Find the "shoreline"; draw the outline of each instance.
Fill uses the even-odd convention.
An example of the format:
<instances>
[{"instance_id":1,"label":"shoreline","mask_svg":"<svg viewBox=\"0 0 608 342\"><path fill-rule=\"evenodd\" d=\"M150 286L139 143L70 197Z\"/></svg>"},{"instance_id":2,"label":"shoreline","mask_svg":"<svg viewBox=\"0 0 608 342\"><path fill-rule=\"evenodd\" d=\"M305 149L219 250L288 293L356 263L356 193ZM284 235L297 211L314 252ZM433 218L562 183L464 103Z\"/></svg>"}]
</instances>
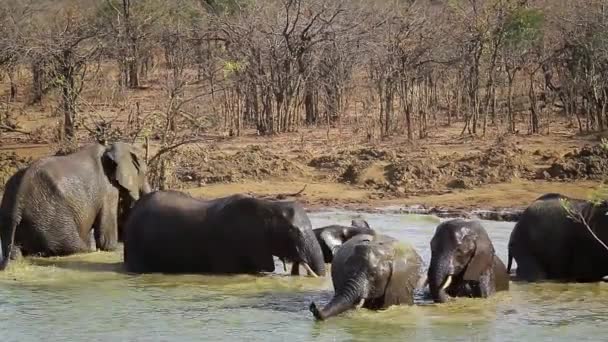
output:
<instances>
[{"instance_id":1,"label":"shoreline","mask_svg":"<svg viewBox=\"0 0 608 342\"><path fill-rule=\"evenodd\" d=\"M353 204L341 204L329 205L311 204L305 203L306 209L310 212L320 212L333 209L339 209L363 213L411 214L416 215L430 215L442 218L454 218L473 219L502 222L517 222L525 208L519 207L483 208L460 208L437 206L426 206L421 204L400 206L393 205L379 206L365 206Z\"/></svg>"}]
</instances>

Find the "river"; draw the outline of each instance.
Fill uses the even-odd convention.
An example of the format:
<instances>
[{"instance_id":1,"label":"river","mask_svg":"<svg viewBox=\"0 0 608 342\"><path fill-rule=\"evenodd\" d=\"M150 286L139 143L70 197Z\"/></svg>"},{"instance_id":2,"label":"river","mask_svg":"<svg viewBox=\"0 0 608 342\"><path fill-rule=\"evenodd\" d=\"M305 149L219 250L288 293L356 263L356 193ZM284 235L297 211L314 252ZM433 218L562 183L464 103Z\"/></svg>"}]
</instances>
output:
<instances>
[{"instance_id":1,"label":"river","mask_svg":"<svg viewBox=\"0 0 608 342\"><path fill-rule=\"evenodd\" d=\"M259 276L146 275L136 276L124 274L121 269L121 252L109 253L98 252L61 258L32 258L17 262L0 274L0 342L54 341L270 341L468 341L596 341L608 334L608 284L511 284L511 289L488 299L463 299L440 305L430 303L417 294L415 306L394 307L380 312L363 310L352 311L324 322L315 322L307 308L312 300L322 305L330 299L333 293L330 277L318 278L286 276L280 266L278 274ZM440 219L430 216L383 213L365 214L339 210L310 213L314 228L335 223L348 224L352 218L362 216L377 230L413 244L427 264L430 258L429 242ZM506 264L508 238L514 223L483 221L499 255Z\"/></svg>"}]
</instances>

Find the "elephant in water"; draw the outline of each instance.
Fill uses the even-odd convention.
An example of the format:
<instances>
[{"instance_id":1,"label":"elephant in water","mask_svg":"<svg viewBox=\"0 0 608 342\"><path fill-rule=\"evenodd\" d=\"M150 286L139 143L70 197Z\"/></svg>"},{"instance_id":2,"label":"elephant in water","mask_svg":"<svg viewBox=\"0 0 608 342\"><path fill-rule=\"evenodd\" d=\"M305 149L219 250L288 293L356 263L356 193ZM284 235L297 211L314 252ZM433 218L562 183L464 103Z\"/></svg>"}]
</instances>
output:
<instances>
[{"instance_id":1,"label":"elephant in water","mask_svg":"<svg viewBox=\"0 0 608 342\"><path fill-rule=\"evenodd\" d=\"M351 222L351 226L333 225L326 226L314 229L313 230L322 250L325 263L331 263L338 248L345 242L356 235L363 234L375 235L375 231L369 226L368 222L362 219L353 219ZM299 263L294 263L292 267L292 275L296 275L299 274Z\"/></svg>"},{"instance_id":2,"label":"elephant in water","mask_svg":"<svg viewBox=\"0 0 608 342\"><path fill-rule=\"evenodd\" d=\"M383 309L393 305L408 304L413 304L413 292L421 277L420 271L422 263L422 259L412 246L403 243L389 236L380 234L372 235L362 234L354 237L345 242L337 251L332 263L331 272L335 294L329 303L320 310L313 301L309 308L317 320L324 320L342 313L348 310L360 307L371 309Z\"/></svg>"},{"instance_id":3,"label":"elephant in water","mask_svg":"<svg viewBox=\"0 0 608 342\"><path fill-rule=\"evenodd\" d=\"M517 262L516 279L530 282L546 280L552 280L582 282L601 281L608 273L608 202L604 201L596 204L584 200L572 198L555 193L549 193L538 198L525 210L511 233L509 245L508 269L510 273L513 258Z\"/></svg>"},{"instance_id":4,"label":"elephant in water","mask_svg":"<svg viewBox=\"0 0 608 342\"><path fill-rule=\"evenodd\" d=\"M151 190L146 178L147 166L135 147L124 143L117 142L107 146L94 144L67 155L42 158L16 173L7 181L5 190L0 207L0 235L2 250L0 269L6 268L10 258L20 252L24 255L58 256L91 251L91 232L98 248L107 251L116 250L119 234L121 215L126 215L133 203Z\"/></svg>"},{"instance_id":5,"label":"elephant in water","mask_svg":"<svg viewBox=\"0 0 608 342\"><path fill-rule=\"evenodd\" d=\"M176 191L159 191L145 196L136 203L125 226L124 260L127 271L137 273L220 273L227 274L244 273L273 272L275 268L273 255L284 261L300 262L311 275L325 275L322 251L312 230L310 221L303 207L295 202L262 200L242 195L235 195L209 200L196 199Z\"/></svg>"},{"instance_id":6,"label":"elephant in water","mask_svg":"<svg viewBox=\"0 0 608 342\"><path fill-rule=\"evenodd\" d=\"M471 221L460 219L454 219L440 223L430 243L431 251L431 260L427 276L430 291L434 301L441 303L446 302L449 295L453 297L487 297L498 291L509 290L509 278L504 264L496 255L493 245L486 231L478 221Z\"/></svg>"}]
</instances>

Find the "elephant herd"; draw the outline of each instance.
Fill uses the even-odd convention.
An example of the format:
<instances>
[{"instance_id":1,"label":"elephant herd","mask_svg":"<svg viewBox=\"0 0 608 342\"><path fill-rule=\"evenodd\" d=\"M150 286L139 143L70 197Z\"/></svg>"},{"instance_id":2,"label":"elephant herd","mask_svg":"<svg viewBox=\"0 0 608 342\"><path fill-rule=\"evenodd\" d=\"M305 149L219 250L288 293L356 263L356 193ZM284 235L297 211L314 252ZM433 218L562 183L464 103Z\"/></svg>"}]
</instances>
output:
<instances>
[{"instance_id":1,"label":"elephant herd","mask_svg":"<svg viewBox=\"0 0 608 342\"><path fill-rule=\"evenodd\" d=\"M299 275L301 267L311 276L326 276L326 264L330 264L334 297L322 307L313 302L309 308L316 320L324 320L354 308L383 309L393 305L413 305L415 289L427 287L434 302L442 303L457 297L488 297L499 291L508 291L513 258L518 263L513 280L590 282L602 280L608 273L608 204L568 198L559 194L546 194L534 201L524 212L512 231L508 249L508 267L499 259L489 236L478 220L449 219L438 225L430 242L431 258L427 272L422 272L422 259L413 246L378 232L363 220L353 220L350 226L334 225L313 229L305 209L297 202L260 199L239 194L208 200L197 199L177 191L152 191L146 177L147 167L140 151L132 145L118 142L108 145L93 144L68 155L46 157L17 172L7 181L0 208L0 271L19 255L60 256L97 250L114 251L121 241L124 246L124 268L130 273L169 273L252 274L275 271L274 257L292 265L291 275Z\"/></svg>"}]
</instances>

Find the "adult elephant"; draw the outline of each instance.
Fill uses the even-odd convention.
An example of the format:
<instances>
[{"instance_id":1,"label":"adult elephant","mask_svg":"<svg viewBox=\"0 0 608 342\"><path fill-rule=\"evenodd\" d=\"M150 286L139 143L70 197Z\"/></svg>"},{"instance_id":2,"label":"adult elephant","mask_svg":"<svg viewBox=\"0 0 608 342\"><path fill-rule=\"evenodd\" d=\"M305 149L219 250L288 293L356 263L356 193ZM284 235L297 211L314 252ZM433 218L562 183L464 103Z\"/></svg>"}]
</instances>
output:
<instances>
[{"instance_id":1,"label":"adult elephant","mask_svg":"<svg viewBox=\"0 0 608 342\"><path fill-rule=\"evenodd\" d=\"M599 281L608 274L608 250L606 246L608 242L608 202L604 201L598 204L588 201L569 197L556 193L548 193L538 198L525 210L511 233L509 245L508 269L510 273L513 258L517 263L515 279L532 282L546 280L553 280L571 282L588 282Z\"/></svg>"},{"instance_id":2,"label":"adult elephant","mask_svg":"<svg viewBox=\"0 0 608 342\"><path fill-rule=\"evenodd\" d=\"M313 231L319 243L323 253L324 263L331 263L336 250L345 242L357 235L364 234L375 235L375 231L369 226L368 222L362 219L353 219L351 222L351 226L335 225L331 225L313 229ZM299 275L299 263L293 263L291 275Z\"/></svg>"},{"instance_id":3,"label":"adult elephant","mask_svg":"<svg viewBox=\"0 0 608 342\"><path fill-rule=\"evenodd\" d=\"M435 233L430 243L431 251L431 260L427 275L428 283L432 298L435 302L442 303L448 301L448 295L454 297L480 297L484 298L492 295L498 291L509 290L509 278L504 264L496 254L492 243L486 231L479 222L460 219L454 219L443 222L437 226Z\"/></svg>"},{"instance_id":4,"label":"adult elephant","mask_svg":"<svg viewBox=\"0 0 608 342\"><path fill-rule=\"evenodd\" d=\"M360 307L374 310L387 308L392 305L413 304L413 292L420 279L420 270L422 259L412 246L403 243L389 236L380 234L372 235L362 234L354 237L345 242L337 251L332 263L331 273L335 295L327 305L320 310L313 301L309 308L317 320L324 320L342 313L348 310Z\"/></svg>"},{"instance_id":5,"label":"adult elephant","mask_svg":"<svg viewBox=\"0 0 608 342\"><path fill-rule=\"evenodd\" d=\"M124 260L127 271L137 273L159 272L164 273L244 273L273 272L275 268L273 256L285 260L301 263L311 275L326 275L322 252L312 230L310 221L303 207L294 202L257 199L239 194L210 200L196 199L176 191L162 191L149 194L136 203L125 226Z\"/></svg>"},{"instance_id":6,"label":"adult elephant","mask_svg":"<svg viewBox=\"0 0 608 342\"><path fill-rule=\"evenodd\" d=\"M117 248L119 215L126 215L131 204L151 190L146 178L146 165L137 148L128 144L117 142L107 146L96 144L86 146L71 154L42 158L16 173L7 181L5 190L0 207L0 212L4 213L0 225L0 237L2 244L2 259L0 263L0 269L5 269L12 255L22 255L59 256L91 251L91 232L98 248L107 252Z\"/></svg>"}]
</instances>

